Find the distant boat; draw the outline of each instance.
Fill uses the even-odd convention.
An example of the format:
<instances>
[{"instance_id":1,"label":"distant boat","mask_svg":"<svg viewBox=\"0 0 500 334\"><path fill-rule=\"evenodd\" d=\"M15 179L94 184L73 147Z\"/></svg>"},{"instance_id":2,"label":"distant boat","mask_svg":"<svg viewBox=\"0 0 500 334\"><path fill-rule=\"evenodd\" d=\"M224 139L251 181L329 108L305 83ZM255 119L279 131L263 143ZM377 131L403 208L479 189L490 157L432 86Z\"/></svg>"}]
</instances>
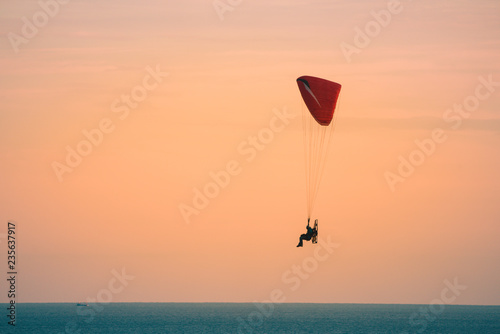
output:
<instances>
[{"instance_id":1,"label":"distant boat","mask_svg":"<svg viewBox=\"0 0 500 334\"><path fill-rule=\"evenodd\" d=\"M79 302L78 301L77 306L81 306L85 307L89 306L88 303L83 303Z\"/></svg>"}]
</instances>

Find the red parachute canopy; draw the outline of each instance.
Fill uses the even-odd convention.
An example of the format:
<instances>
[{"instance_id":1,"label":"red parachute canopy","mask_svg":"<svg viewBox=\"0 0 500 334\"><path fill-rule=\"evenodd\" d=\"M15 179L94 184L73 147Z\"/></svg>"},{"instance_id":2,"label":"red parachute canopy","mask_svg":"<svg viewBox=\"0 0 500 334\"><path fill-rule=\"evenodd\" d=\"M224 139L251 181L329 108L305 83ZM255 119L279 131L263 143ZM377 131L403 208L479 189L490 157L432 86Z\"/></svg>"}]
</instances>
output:
<instances>
[{"instance_id":1,"label":"red parachute canopy","mask_svg":"<svg viewBox=\"0 0 500 334\"><path fill-rule=\"evenodd\" d=\"M324 126L328 126L332 120L341 87L340 84L320 78L309 76L302 76L297 79L298 86L303 99L310 113L319 124Z\"/></svg>"}]
</instances>

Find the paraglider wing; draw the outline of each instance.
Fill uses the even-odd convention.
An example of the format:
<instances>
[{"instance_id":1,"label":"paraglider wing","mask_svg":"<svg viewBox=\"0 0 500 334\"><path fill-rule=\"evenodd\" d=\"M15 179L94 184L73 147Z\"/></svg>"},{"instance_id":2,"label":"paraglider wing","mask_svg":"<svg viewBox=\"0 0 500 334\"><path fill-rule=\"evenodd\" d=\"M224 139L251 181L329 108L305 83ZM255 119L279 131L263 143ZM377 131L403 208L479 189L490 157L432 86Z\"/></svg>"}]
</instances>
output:
<instances>
[{"instance_id":1,"label":"paraglider wing","mask_svg":"<svg viewBox=\"0 0 500 334\"><path fill-rule=\"evenodd\" d=\"M320 78L309 76L302 76L297 79L298 86L303 99L307 107L311 114L318 123L323 126L328 126L331 122L333 117L341 87L340 84Z\"/></svg>"},{"instance_id":2,"label":"paraglider wing","mask_svg":"<svg viewBox=\"0 0 500 334\"><path fill-rule=\"evenodd\" d=\"M307 198L307 207L308 219L312 216L326 161L328 154L330 141L334 128L336 118L334 114L337 106L337 102L341 88L340 84L320 78L309 76L302 76L297 79L297 84L307 109L303 107L303 129L304 137Z\"/></svg>"}]
</instances>

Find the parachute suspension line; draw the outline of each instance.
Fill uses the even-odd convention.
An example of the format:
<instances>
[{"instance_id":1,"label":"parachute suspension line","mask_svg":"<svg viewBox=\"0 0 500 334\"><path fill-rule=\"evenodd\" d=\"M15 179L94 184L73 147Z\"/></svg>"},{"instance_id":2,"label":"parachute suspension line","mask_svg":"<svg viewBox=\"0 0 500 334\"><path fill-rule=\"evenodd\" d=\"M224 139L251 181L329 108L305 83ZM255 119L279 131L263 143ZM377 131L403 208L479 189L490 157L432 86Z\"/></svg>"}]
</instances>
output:
<instances>
[{"instance_id":1,"label":"parachute suspension line","mask_svg":"<svg viewBox=\"0 0 500 334\"><path fill-rule=\"evenodd\" d=\"M310 201L309 205L311 208L312 212L314 208L314 201L319 184L319 177L318 173L320 169L321 159L322 161L321 153L322 143L324 139L324 129L325 127L318 124L313 120L311 123L311 131L313 138L311 149L312 154L311 169L311 189L309 201Z\"/></svg>"},{"instance_id":2,"label":"parachute suspension line","mask_svg":"<svg viewBox=\"0 0 500 334\"><path fill-rule=\"evenodd\" d=\"M325 136L327 131L328 127L324 126L319 126L317 133L317 141L315 144L315 156L316 160L314 163L314 167L313 176L314 174L313 188L311 202L311 207L314 208L315 200L316 200L321 178L321 172L323 169L322 163L326 160L323 153Z\"/></svg>"},{"instance_id":3,"label":"parachute suspension line","mask_svg":"<svg viewBox=\"0 0 500 334\"><path fill-rule=\"evenodd\" d=\"M317 134L314 130L315 125L315 121L309 116L309 148L309 193L307 194L308 198L307 206L308 206L311 216L313 212L313 207L312 202L315 185L315 175L314 175L316 159L316 154L315 150L317 143L318 138Z\"/></svg>"},{"instance_id":4,"label":"parachute suspension line","mask_svg":"<svg viewBox=\"0 0 500 334\"><path fill-rule=\"evenodd\" d=\"M304 148L306 179L306 198L308 218L312 218L314 208L323 176L336 122L335 111L341 87L340 84L320 78L309 76L300 76L296 81L305 106L302 103L302 114L304 141Z\"/></svg>"},{"instance_id":5,"label":"parachute suspension line","mask_svg":"<svg viewBox=\"0 0 500 334\"><path fill-rule=\"evenodd\" d=\"M309 153L308 144L310 142L310 138L308 138L309 131L307 131L308 127L308 119L309 115L307 110L301 100L300 102L302 113L302 119L304 151L304 163L306 174L305 172L306 189L307 217L309 220L311 216L309 201L309 196L310 190L309 179L310 171L308 162L310 161L308 154Z\"/></svg>"},{"instance_id":6,"label":"parachute suspension line","mask_svg":"<svg viewBox=\"0 0 500 334\"><path fill-rule=\"evenodd\" d=\"M331 144L336 123L336 111L331 124L327 126L323 126L317 123L304 106L302 106L305 161L306 175L307 207L308 219L312 216L319 190L320 185L323 178L326 163Z\"/></svg>"},{"instance_id":7,"label":"parachute suspension line","mask_svg":"<svg viewBox=\"0 0 500 334\"><path fill-rule=\"evenodd\" d=\"M313 178L314 180L314 153L315 153L313 149L317 138L316 139L314 128L315 122L310 115L308 110L303 106L302 109L303 113L304 141L305 164L306 174L306 190L307 208L308 218L310 218L312 214L312 193L314 185Z\"/></svg>"},{"instance_id":8,"label":"parachute suspension line","mask_svg":"<svg viewBox=\"0 0 500 334\"><path fill-rule=\"evenodd\" d=\"M317 125L316 133L317 139L315 150L316 151L315 156L316 159L314 167L316 169L313 171L314 179L314 183L313 188L311 194L311 208L313 209L315 205L324 171L328 155L329 142L331 138L332 130L332 125L326 126Z\"/></svg>"},{"instance_id":9,"label":"parachute suspension line","mask_svg":"<svg viewBox=\"0 0 500 334\"><path fill-rule=\"evenodd\" d=\"M322 181L326 164L330 150L331 144L336 123L336 115L334 114L332 121L333 124L331 124L328 126L322 126L323 130L323 139L321 143L321 148L319 156L321 160L318 165L319 170L317 174L318 179L316 185L316 189L314 190L313 207L317 197L319 191L319 187ZM338 111L338 107L336 110Z\"/></svg>"}]
</instances>

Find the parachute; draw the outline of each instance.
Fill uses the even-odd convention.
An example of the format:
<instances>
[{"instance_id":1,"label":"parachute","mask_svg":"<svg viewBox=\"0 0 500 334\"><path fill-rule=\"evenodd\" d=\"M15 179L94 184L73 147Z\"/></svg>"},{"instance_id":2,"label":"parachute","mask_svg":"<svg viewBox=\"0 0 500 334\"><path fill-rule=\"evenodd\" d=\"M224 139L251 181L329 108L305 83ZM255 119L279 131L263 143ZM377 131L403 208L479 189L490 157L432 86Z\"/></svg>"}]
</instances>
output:
<instances>
[{"instance_id":1,"label":"parachute","mask_svg":"<svg viewBox=\"0 0 500 334\"><path fill-rule=\"evenodd\" d=\"M339 94L341 88L340 84L320 78L309 76L302 76L297 79L297 83L304 102L310 112L303 110L303 127L305 151L305 159L307 198L307 209L308 219L312 216L318 191L323 173L335 123L335 111Z\"/></svg>"}]
</instances>

